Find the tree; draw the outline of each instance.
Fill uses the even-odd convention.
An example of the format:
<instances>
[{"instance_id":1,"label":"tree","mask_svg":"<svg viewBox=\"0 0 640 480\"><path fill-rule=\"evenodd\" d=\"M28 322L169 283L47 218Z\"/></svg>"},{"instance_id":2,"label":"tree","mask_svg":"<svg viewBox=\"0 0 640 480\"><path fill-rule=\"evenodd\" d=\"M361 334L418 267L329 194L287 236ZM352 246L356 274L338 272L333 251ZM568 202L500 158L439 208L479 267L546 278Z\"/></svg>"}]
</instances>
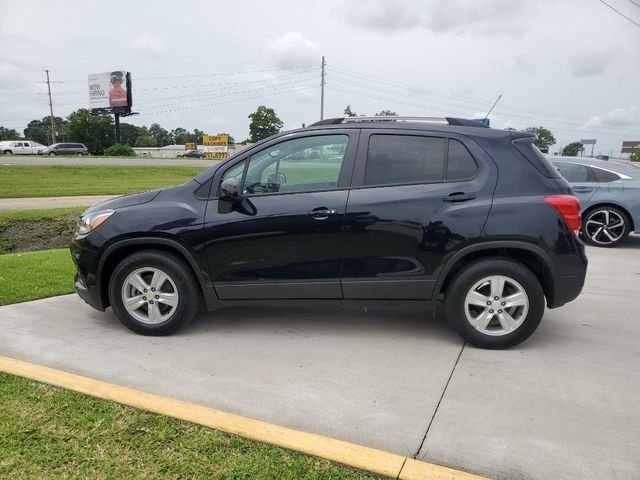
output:
<instances>
[{"instance_id":1,"label":"tree","mask_svg":"<svg viewBox=\"0 0 640 480\"><path fill-rule=\"evenodd\" d=\"M534 143L543 153L548 153L549 147L555 144L556 140L554 136L551 131L541 126L537 127L528 127L523 131L536 135L536 139Z\"/></svg>"},{"instance_id":2,"label":"tree","mask_svg":"<svg viewBox=\"0 0 640 480\"><path fill-rule=\"evenodd\" d=\"M393 111L389 110L383 110L375 114L375 116L397 116L397 113Z\"/></svg>"},{"instance_id":3,"label":"tree","mask_svg":"<svg viewBox=\"0 0 640 480\"><path fill-rule=\"evenodd\" d=\"M256 111L248 116L251 121L249 126L251 142L257 142L268 137L279 133L284 124L278 117L273 109L260 105Z\"/></svg>"},{"instance_id":4,"label":"tree","mask_svg":"<svg viewBox=\"0 0 640 480\"><path fill-rule=\"evenodd\" d=\"M51 123L50 116L46 116L41 120L32 120L24 131L24 138L43 144L48 145L51 141ZM56 141L63 141L68 139L68 122L64 119L60 117L54 117L54 122L56 130Z\"/></svg>"},{"instance_id":5,"label":"tree","mask_svg":"<svg viewBox=\"0 0 640 480\"><path fill-rule=\"evenodd\" d=\"M157 123L154 123L149 127L148 134L155 138L157 146L161 146L160 147L172 144L173 143L173 139L171 135L167 130L163 128Z\"/></svg>"},{"instance_id":6,"label":"tree","mask_svg":"<svg viewBox=\"0 0 640 480\"><path fill-rule=\"evenodd\" d=\"M344 109L344 114L348 117L356 117L358 114L352 110L350 105L346 105L348 106Z\"/></svg>"},{"instance_id":7,"label":"tree","mask_svg":"<svg viewBox=\"0 0 640 480\"><path fill-rule=\"evenodd\" d=\"M135 147L157 147L156 139L152 136L147 133L147 134L142 135L138 136L135 142Z\"/></svg>"},{"instance_id":8,"label":"tree","mask_svg":"<svg viewBox=\"0 0 640 480\"><path fill-rule=\"evenodd\" d=\"M135 145L136 140L139 136L147 133L146 127L140 127L127 123L121 123L120 126L121 134L121 138L122 144L128 145L132 146Z\"/></svg>"},{"instance_id":9,"label":"tree","mask_svg":"<svg viewBox=\"0 0 640 480\"><path fill-rule=\"evenodd\" d=\"M15 140L20 138L19 134L15 129L11 129L0 126L0 141L11 140Z\"/></svg>"},{"instance_id":10,"label":"tree","mask_svg":"<svg viewBox=\"0 0 640 480\"><path fill-rule=\"evenodd\" d=\"M576 156L581 152L582 152L584 148L581 142L574 142L565 146L562 150L562 155L565 156Z\"/></svg>"},{"instance_id":11,"label":"tree","mask_svg":"<svg viewBox=\"0 0 640 480\"><path fill-rule=\"evenodd\" d=\"M630 154L629 159L630 161L635 162L640 162L640 150L636 150L636 151Z\"/></svg>"},{"instance_id":12,"label":"tree","mask_svg":"<svg viewBox=\"0 0 640 480\"><path fill-rule=\"evenodd\" d=\"M80 142L85 144L91 153L103 152L107 148L115 143L115 136L113 120L110 115L95 115L86 109L80 109L68 115L68 133L69 141Z\"/></svg>"}]
</instances>

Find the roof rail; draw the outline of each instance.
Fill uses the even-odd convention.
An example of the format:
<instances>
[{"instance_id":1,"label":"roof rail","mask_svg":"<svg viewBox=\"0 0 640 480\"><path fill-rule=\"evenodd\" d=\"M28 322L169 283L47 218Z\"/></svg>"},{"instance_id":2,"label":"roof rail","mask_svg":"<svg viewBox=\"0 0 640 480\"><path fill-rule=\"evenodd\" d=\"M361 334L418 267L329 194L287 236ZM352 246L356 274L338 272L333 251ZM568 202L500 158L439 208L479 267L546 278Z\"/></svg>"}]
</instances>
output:
<instances>
[{"instance_id":1,"label":"roof rail","mask_svg":"<svg viewBox=\"0 0 640 480\"><path fill-rule=\"evenodd\" d=\"M347 123L397 121L420 122L430 123L445 124L455 126L464 126L488 128L478 121L474 120L451 117L431 117L409 116L361 116L357 117L346 117L332 118L319 121L312 124L309 126L334 125Z\"/></svg>"}]
</instances>

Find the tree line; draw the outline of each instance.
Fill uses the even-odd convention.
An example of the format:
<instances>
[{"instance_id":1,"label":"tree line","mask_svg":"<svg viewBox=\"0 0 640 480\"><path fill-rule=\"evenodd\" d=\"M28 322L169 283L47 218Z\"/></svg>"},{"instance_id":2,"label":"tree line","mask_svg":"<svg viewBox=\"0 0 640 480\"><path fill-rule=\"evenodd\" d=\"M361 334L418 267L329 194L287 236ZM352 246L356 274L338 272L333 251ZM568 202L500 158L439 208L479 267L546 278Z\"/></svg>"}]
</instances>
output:
<instances>
[{"instance_id":1,"label":"tree line","mask_svg":"<svg viewBox=\"0 0 640 480\"><path fill-rule=\"evenodd\" d=\"M83 142L92 153L102 152L116 143L114 123L112 115L97 115L86 109L78 109L66 118L54 117L57 141L62 142ZM192 131L179 127L169 130L156 123L152 123L149 127L133 125L125 122L120 122L122 144L134 147L161 147L169 145L191 143L202 144L202 138L205 132L197 128ZM261 105L255 111L248 115L250 136L241 143L256 142L280 132L284 124L272 108ZM0 126L0 140L15 140L23 138L47 145L51 143L51 119L48 115L41 120L31 120L21 136L18 131ZM541 126L534 126L522 130L536 135L535 145L544 153L548 153L550 147L556 143L555 137L549 129ZM561 155L574 156L581 154L584 148L580 141L575 141L561 148ZM343 113L349 117L362 116L352 110L351 106L347 105ZM374 116L397 116L396 112L389 110L382 110ZM229 143L234 145L235 139L229 135Z\"/></svg>"}]
</instances>

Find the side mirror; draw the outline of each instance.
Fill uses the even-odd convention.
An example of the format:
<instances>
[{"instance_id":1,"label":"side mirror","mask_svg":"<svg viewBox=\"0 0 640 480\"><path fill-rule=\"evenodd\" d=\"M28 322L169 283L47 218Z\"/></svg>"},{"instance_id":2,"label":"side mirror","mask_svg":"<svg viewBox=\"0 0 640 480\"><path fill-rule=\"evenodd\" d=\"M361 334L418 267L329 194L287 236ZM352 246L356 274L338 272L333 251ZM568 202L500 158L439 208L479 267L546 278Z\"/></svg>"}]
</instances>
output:
<instances>
[{"instance_id":1,"label":"side mirror","mask_svg":"<svg viewBox=\"0 0 640 480\"><path fill-rule=\"evenodd\" d=\"M241 198L242 191L242 187L240 182L234 177L230 177L223 181L221 185L221 198L229 200L237 200Z\"/></svg>"}]
</instances>

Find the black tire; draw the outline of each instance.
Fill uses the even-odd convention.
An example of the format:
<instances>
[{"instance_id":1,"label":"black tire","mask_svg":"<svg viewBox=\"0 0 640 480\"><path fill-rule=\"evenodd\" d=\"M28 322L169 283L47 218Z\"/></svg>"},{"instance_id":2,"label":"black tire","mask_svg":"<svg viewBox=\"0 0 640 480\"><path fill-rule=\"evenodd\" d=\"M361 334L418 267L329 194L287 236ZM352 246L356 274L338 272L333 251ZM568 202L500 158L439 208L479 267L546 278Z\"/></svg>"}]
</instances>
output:
<instances>
[{"instance_id":1,"label":"black tire","mask_svg":"<svg viewBox=\"0 0 640 480\"><path fill-rule=\"evenodd\" d=\"M10 150L4 150L4 152L2 152L6 155L8 155L12 154L12 151Z\"/></svg>"},{"instance_id":2,"label":"black tire","mask_svg":"<svg viewBox=\"0 0 640 480\"><path fill-rule=\"evenodd\" d=\"M458 272L448 287L445 298L445 310L448 321L462 338L476 347L491 349L502 349L512 347L526 340L537 328L543 316L545 307L545 296L539 281L532 271L520 263L509 259L498 257L493 257L473 262ZM528 311L519 325L513 331L499 335L491 335L477 330L467 318L465 303L465 299L470 290L479 282L492 275L499 275L515 281L523 288L528 300ZM495 316L491 322L499 322Z\"/></svg>"},{"instance_id":3,"label":"black tire","mask_svg":"<svg viewBox=\"0 0 640 480\"><path fill-rule=\"evenodd\" d=\"M630 221L627 214L618 208L606 205L590 210L583 216L583 224L581 228L581 235L585 243L595 246L609 248L616 246L626 239L630 232ZM594 224L586 225L593 220L602 222L607 218L611 219L608 226L615 225L614 216L617 216L623 223L622 228L611 229L609 233L617 239L611 241L607 235L603 232L598 233L598 226ZM609 212L606 218L605 212Z\"/></svg>"},{"instance_id":4,"label":"black tire","mask_svg":"<svg viewBox=\"0 0 640 480\"><path fill-rule=\"evenodd\" d=\"M109 296L111 305L117 317L129 329L140 334L158 336L171 334L188 324L194 317L198 311L201 303L200 287L189 265L176 255L165 251L147 250L132 254L121 261L115 269L111 277L109 287ZM175 285L178 295L178 303L170 317L161 323L153 324L144 323L131 315L124 305L122 297L123 284L131 272L144 267L148 267L160 270L170 277Z\"/></svg>"},{"instance_id":5,"label":"black tire","mask_svg":"<svg viewBox=\"0 0 640 480\"><path fill-rule=\"evenodd\" d=\"M81 157L85 155L81 152L80 152L76 154L78 155L76 156L80 156Z\"/></svg>"},{"instance_id":6,"label":"black tire","mask_svg":"<svg viewBox=\"0 0 640 480\"><path fill-rule=\"evenodd\" d=\"M56 156L56 153L55 152L51 152L47 155L52 156Z\"/></svg>"}]
</instances>

